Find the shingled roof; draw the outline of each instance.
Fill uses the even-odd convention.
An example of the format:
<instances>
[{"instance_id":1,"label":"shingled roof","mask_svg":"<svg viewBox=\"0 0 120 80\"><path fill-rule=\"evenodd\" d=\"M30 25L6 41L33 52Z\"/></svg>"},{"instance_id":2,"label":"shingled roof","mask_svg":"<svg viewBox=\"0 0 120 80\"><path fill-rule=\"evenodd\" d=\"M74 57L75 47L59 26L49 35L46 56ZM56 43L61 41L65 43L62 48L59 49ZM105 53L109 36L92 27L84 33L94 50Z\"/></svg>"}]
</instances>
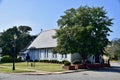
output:
<instances>
[{"instance_id":1,"label":"shingled roof","mask_svg":"<svg viewBox=\"0 0 120 80\"><path fill-rule=\"evenodd\" d=\"M28 49L33 48L39 49L40 48L50 48L58 46L57 45L57 40L55 39L53 39L54 34L55 36L56 31L57 30L54 29L50 30L42 31L37 37L30 45L28 48Z\"/></svg>"}]
</instances>

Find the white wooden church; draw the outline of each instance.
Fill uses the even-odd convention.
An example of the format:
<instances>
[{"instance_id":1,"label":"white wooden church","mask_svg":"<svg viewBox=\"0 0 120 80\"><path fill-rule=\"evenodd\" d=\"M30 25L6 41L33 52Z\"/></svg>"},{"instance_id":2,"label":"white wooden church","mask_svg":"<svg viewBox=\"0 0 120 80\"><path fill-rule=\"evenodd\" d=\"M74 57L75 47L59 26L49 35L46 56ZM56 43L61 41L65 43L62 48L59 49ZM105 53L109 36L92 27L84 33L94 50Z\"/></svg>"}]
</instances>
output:
<instances>
[{"instance_id":1,"label":"white wooden church","mask_svg":"<svg viewBox=\"0 0 120 80\"><path fill-rule=\"evenodd\" d=\"M58 54L53 54L52 49L57 46L57 39L53 39L54 34L55 36L56 31L57 30L54 29L50 30L42 31L37 37L28 47L26 52L25 53L24 58L23 56L24 60L25 60L27 53L30 57L30 59L34 61L35 60L56 60L61 61L66 60L70 62L74 62L75 60L79 60L77 61L81 60L80 54L76 53L72 54L62 54L56 53ZM95 58L93 55L88 58L88 59L91 63L95 63Z\"/></svg>"}]
</instances>

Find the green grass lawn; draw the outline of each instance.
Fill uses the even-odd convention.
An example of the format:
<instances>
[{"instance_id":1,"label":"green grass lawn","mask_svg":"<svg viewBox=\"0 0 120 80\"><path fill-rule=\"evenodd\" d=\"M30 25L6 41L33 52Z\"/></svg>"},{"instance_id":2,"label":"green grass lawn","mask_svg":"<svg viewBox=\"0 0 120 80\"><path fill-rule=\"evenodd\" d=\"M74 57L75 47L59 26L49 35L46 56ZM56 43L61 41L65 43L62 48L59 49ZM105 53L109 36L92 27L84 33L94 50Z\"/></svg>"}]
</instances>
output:
<instances>
[{"instance_id":1,"label":"green grass lawn","mask_svg":"<svg viewBox=\"0 0 120 80\"><path fill-rule=\"evenodd\" d=\"M120 62L120 60L111 60L111 62Z\"/></svg>"},{"instance_id":2,"label":"green grass lawn","mask_svg":"<svg viewBox=\"0 0 120 80\"><path fill-rule=\"evenodd\" d=\"M0 72L9 73L16 73L29 72L35 72L30 70L25 70L17 69L14 71L12 71L12 68L0 67Z\"/></svg>"},{"instance_id":3,"label":"green grass lawn","mask_svg":"<svg viewBox=\"0 0 120 80\"><path fill-rule=\"evenodd\" d=\"M15 63L16 70L14 71L17 72L24 72L37 71L42 71L53 72L57 72L64 71L62 68L62 64L57 64L47 63L43 63L37 62L33 63L29 62L27 66L27 62L21 62L19 63ZM12 63L3 63L1 64L0 65L0 72L4 72L11 73L12 71ZM31 68L31 64L33 64L33 65ZM35 64L35 68L34 66Z\"/></svg>"}]
</instances>

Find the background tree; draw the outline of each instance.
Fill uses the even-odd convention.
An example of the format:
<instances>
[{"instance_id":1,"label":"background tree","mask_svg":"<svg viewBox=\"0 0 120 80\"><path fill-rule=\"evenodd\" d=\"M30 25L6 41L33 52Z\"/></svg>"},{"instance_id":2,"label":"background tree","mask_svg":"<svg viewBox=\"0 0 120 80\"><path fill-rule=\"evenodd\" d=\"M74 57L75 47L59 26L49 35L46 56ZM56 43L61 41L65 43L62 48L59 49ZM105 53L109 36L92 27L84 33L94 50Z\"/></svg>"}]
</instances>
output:
<instances>
[{"instance_id":1,"label":"background tree","mask_svg":"<svg viewBox=\"0 0 120 80\"><path fill-rule=\"evenodd\" d=\"M120 60L120 39L114 39L113 41L112 39L111 46L110 44L108 48L110 49L106 51L110 54L111 59Z\"/></svg>"},{"instance_id":2,"label":"background tree","mask_svg":"<svg viewBox=\"0 0 120 80\"><path fill-rule=\"evenodd\" d=\"M71 54L76 53L80 53L81 56L84 61L86 59L88 55L95 54L93 55L102 54L104 53L104 48L109 42L107 36L109 36L109 32L112 32L109 27L110 26L112 25L112 19L109 19L109 17L105 15L107 14L105 10L103 10L103 7L94 7L82 6L77 9L72 8L65 11L65 15L61 16L61 17L58 21L58 25L60 29L58 30L57 31L55 36L53 37L56 38L57 38L58 43L57 47L53 49L53 52L56 53L56 52L64 54L71 53Z\"/></svg>"},{"instance_id":3,"label":"background tree","mask_svg":"<svg viewBox=\"0 0 120 80\"><path fill-rule=\"evenodd\" d=\"M18 43L21 43L17 45L20 47L20 50L25 49L23 48L27 47L27 45L31 42L33 38L29 33L31 30L32 32L32 28L28 26L18 26L18 30L20 31L20 35L18 41Z\"/></svg>"},{"instance_id":4,"label":"background tree","mask_svg":"<svg viewBox=\"0 0 120 80\"><path fill-rule=\"evenodd\" d=\"M13 28L10 28L1 34L3 35L0 36L1 42L0 43L3 50L2 54L5 55L11 55L11 54L13 50L13 40L14 42L13 36L15 33L18 37L20 34L20 33L15 25Z\"/></svg>"},{"instance_id":5,"label":"background tree","mask_svg":"<svg viewBox=\"0 0 120 80\"><path fill-rule=\"evenodd\" d=\"M3 50L2 55L10 55L11 56L13 52L13 41L14 41L13 37L15 33L17 37L16 44L16 53L18 54L21 50L25 48L28 43L32 40L32 37L28 32L32 29L29 27L27 25L27 28L30 28L26 30L24 32L24 30L22 32L20 28L19 30L20 27L17 28L15 25L13 28L10 28L3 32L1 36L0 37L0 44ZM23 30L25 27L25 30L26 28L26 26L22 26Z\"/></svg>"},{"instance_id":6,"label":"background tree","mask_svg":"<svg viewBox=\"0 0 120 80\"><path fill-rule=\"evenodd\" d=\"M32 31L31 27L27 26L19 26L18 28L20 32L24 34L28 34L30 30L31 31Z\"/></svg>"}]
</instances>

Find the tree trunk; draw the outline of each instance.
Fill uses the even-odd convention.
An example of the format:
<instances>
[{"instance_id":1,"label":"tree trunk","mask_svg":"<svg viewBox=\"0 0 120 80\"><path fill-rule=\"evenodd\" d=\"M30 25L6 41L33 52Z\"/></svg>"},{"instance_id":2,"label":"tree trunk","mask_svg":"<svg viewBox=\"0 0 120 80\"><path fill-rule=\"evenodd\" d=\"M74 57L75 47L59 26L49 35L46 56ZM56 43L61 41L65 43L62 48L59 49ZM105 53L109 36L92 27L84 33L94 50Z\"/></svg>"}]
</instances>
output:
<instances>
[{"instance_id":1,"label":"tree trunk","mask_svg":"<svg viewBox=\"0 0 120 80\"><path fill-rule=\"evenodd\" d=\"M83 57L82 55L82 63L85 69L89 68L87 66L87 58L85 54L84 55Z\"/></svg>"},{"instance_id":2,"label":"tree trunk","mask_svg":"<svg viewBox=\"0 0 120 80\"><path fill-rule=\"evenodd\" d=\"M99 63L100 61L99 60L99 56L98 53L95 57L95 63Z\"/></svg>"}]
</instances>

